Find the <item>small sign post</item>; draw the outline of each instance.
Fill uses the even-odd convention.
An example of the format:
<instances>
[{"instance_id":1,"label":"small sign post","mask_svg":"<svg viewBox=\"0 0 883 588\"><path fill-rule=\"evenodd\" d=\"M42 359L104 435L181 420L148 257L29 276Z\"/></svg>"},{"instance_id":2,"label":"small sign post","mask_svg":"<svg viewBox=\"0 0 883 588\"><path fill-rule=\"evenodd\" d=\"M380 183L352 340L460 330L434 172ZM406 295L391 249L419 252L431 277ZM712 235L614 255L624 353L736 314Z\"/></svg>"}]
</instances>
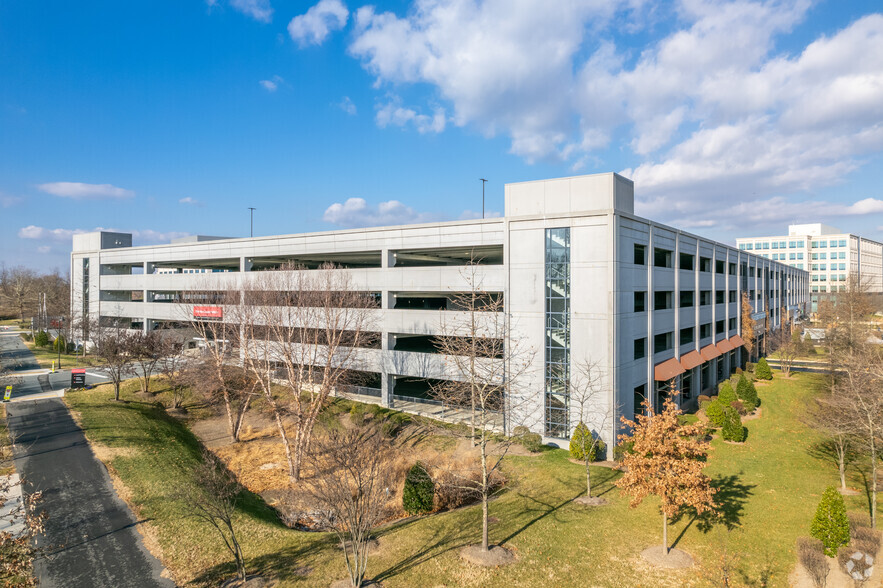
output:
<instances>
[{"instance_id":1,"label":"small sign post","mask_svg":"<svg viewBox=\"0 0 883 588\"><path fill-rule=\"evenodd\" d=\"M52 360L51 364L51 368L50 373L55 373L55 360Z\"/></svg>"},{"instance_id":2,"label":"small sign post","mask_svg":"<svg viewBox=\"0 0 883 588\"><path fill-rule=\"evenodd\" d=\"M3 402L7 402L11 399L12 389L13 388L10 384L5 387L4 397Z\"/></svg>"},{"instance_id":3,"label":"small sign post","mask_svg":"<svg viewBox=\"0 0 883 588\"><path fill-rule=\"evenodd\" d=\"M86 369L71 369L71 389L80 389L85 388Z\"/></svg>"}]
</instances>

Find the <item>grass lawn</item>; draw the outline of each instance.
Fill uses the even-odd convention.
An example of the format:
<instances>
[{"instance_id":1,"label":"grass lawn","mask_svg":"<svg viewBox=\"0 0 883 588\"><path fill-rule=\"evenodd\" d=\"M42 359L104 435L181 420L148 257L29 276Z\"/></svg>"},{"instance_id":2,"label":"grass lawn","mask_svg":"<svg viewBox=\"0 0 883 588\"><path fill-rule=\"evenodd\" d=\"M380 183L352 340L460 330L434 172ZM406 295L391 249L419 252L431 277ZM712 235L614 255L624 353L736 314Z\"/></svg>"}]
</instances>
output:
<instances>
[{"instance_id":1,"label":"grass lawn","mask_svg":"<svg viewBox=\"0 0 883 588\"><path fill-rule=\"evenodd\" d=\"M24 343L34 355L38 364L44 368L50 368L54 360L56 369L69 369L75 367L87 367L96 366L102 364L101 360L93 356L88 356L84 357L74 354L61 353L61 366L58 362L59 357L58 353L51 347L36 347L33 341L28 341L23 339Z\"/></svg>"},{"instance_id":2,"label":"grass lawn","mask_svg":"<svg viewBox=\"0 0 883 588\"><path fill-rule=\"evenodd\" d=\"M0 476L6 476L14 473L14 468L12 460L12 449L7 427L6 422L6 412L5 405L0 404Z\"/></svg>"},{"instance_id":3,"label":"grass lawn","mask_svg":"<svg viewBox=\"0 0 883 588\"><path fill-rule=\"evenodd\" d=\"M511 548L519 555L516 564L498 569L481 569L460 561L456 549L479 540L480 508L474 507L399 523L380 531L381 550L370 558L369 575L382 581L385 587L438 586L711 586L719 584L710 576L725 543L736 556L737 584L760 585L762 577L772 572L768 586L787 586L787 577L795 563L795 537L808 534L810 521L824 487L836 483L836 467L809 454L816 436L796 418L810 395L821 386L821 376L801 373L759 388L763 412L761 419L747 422L748 438L746 445L730 445L715 438L707 470L721 489L718 495L725 514L719 521L683 516L670 529L670 538L697 558L698 567L677 572L652 569L638 556L645 547L661 542L661 518L653 498L634 510L612 485L618 473L602 467L593 468L595 491L611 501L611 506L590 510L571 503L584 491L584 470L568 461L565 450L547 451L536 457L511 457L506 468L508 487L491 505L491 541ZM198 440L186 428L154 405L134 400L135 382L126 383L123 396L129 402L113 403L110 386L70 393L65 400L79 414L89 440L108 447L100 453L128 489L128 500L137 505L139 518L151 520L151 537L162 550L162 558L181 584L217 585L219 578L233 574L227 553L208 527L183 516L176 489L195 483L190 472L200 452ZM279 577L280 586L324 586L345 575L343 560L330 535L292 531L281 525L257 497L250 498L239 513L239 527L250 571ZM867 511L866 496L848 498L849 509Z\"/></svg>"}]
</instances>

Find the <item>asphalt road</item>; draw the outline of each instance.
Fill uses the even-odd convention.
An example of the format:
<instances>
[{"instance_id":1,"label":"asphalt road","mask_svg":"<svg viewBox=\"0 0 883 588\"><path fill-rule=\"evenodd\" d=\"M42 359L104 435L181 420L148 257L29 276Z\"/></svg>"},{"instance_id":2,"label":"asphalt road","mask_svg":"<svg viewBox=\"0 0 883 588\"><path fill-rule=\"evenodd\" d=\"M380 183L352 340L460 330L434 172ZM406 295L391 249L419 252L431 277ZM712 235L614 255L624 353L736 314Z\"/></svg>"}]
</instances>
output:
<instances>
[{"instance_id":1,"label":"asphalt road","mask_svg":"<svg viewBox=\"0 0 883 588\"><path fill-rule=\"evenodd\" d=\"M39 542L47 554L35 561L35 569L41 588L135 588L172 587L175 583L161 577L162 565L146 549L136 527L139 523L125 504L117 497L105 468L93 455L82 431L73 420L65 404L58 398L31 400L22 399L6 405L8 427L15 441L14 454L16 469L26 480L25 493L44 492L40 508L48 513L45 531ZM69 372L55 375L22 375L19 393L24 396L45 386L52 387L70 377ZM12 349L3 335L4 350ZM42 385L39 377L47 377Z\"/></svg>"}]
</instances>

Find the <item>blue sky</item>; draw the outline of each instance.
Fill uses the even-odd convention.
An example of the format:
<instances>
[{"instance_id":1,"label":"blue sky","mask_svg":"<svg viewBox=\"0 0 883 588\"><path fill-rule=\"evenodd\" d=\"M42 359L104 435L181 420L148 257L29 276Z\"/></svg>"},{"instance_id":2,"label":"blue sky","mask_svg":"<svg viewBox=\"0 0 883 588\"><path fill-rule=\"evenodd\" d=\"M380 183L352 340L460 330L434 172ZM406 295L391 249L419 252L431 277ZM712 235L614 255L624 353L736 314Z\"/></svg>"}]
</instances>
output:
<instances>
[{"instance_id":1,"label":"blue sky","mask_svg":"<svg viewBox=\"0 0 883 588\"><path fill-rule=\"evenodd\" d=\"M71 234L100 227L134 232L136 245L155 243L186 234L248 236L248 206L255 206L255 235L473 217L481 211L481 177L487 178L487 209L502 212L503 183L614 170L636 180L636 213L718 239L783 232L787 223L820 221L878 239L883 221L883 19L877 2L783 0L772 2L589 0L578 2L439 0L366 4L335 0L292 2L277 0L174 0L148 2L3 2L0 13L0 264L67 269Z\"/></svg>"}]
</instances>

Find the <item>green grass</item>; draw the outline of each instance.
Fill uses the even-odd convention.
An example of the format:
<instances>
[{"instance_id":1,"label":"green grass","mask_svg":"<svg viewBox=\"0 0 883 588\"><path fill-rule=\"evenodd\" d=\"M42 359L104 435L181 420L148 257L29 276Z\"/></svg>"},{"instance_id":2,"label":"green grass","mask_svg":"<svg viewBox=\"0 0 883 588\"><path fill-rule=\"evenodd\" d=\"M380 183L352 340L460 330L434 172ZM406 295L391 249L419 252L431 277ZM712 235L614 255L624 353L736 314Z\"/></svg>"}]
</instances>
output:
<instances>
[{"instance_id":1,"label":"green grass","mask_svg":"<svg viewBox=\"0 0 883 588\"><path fill-rule=\"evenodd\" d=\"M796 418L809 397L821 387L821 376L797 373L792 380L774 379L769 386L760 387L763 418L746 422L749 436L745 445L730 445L715 438L707 472L721 489L718 495L725 515L717 520L684 515L670 527L670 540L696 557L700 565L690 570L675 572L652 570L638 558L643 548L661 542L661 520L653 498L634 510L612 485L618 473L604 468L593 468L594 491L611 501L611 506L588 510L571 502L584 491L584 469L568 461L566 450L547 451L536 457L509 457L505 472L510 482L505 491L491 505L491 540L517 551L518 562L508 567L486 570L460 562L456 549L479 540L480 508L472 507L397 524L381 530L381 550L370 558L369 573L388 587L433 586L615 586L716 585L709 577L724 542L735 555L741 583L758 585L767 568L773 573L769 586L785 586L794 562L795 538L808 534L810 521L824 487L836 483L836 467L810 454L817 437ZM189 472L199 455L199 441L183 426L154 405L133 401L114 404L109 386L69 394L66 401L80 414L89 439L123 451L108 461L128 488L141 517L155 527L164 562L183 580L198 585L216 585L219 578L233 573L226 554L211 530L182 514L175 490L195 482ZM345 575L343 559L328 535L288 530L255 496L243 508L238 521L251 571L279 577L281 587L324 585ZM847 498L850 510L867 510L866 496ZM122 397L131 399L136 383L129 382ZM294 573L301 567L312 570L306 577Z\"/></svg>"},{"instance_id":2,"label":"green grass","mask_svg":"<svg viewBox=\"0 0 883 588\"><path fill-rule=\"evenodd\" d=\"M51 347L36 347L33 341L28 341L23 339L24 343L34 355L38 364L44 368L50 368L54 360L56 369L69 369L73 367L87 367L99 365L102 363L97 357L91 356L82 357L82 355L61 353L61 364L59 367L59 354Z\"/></svg>"}]
</instances>

